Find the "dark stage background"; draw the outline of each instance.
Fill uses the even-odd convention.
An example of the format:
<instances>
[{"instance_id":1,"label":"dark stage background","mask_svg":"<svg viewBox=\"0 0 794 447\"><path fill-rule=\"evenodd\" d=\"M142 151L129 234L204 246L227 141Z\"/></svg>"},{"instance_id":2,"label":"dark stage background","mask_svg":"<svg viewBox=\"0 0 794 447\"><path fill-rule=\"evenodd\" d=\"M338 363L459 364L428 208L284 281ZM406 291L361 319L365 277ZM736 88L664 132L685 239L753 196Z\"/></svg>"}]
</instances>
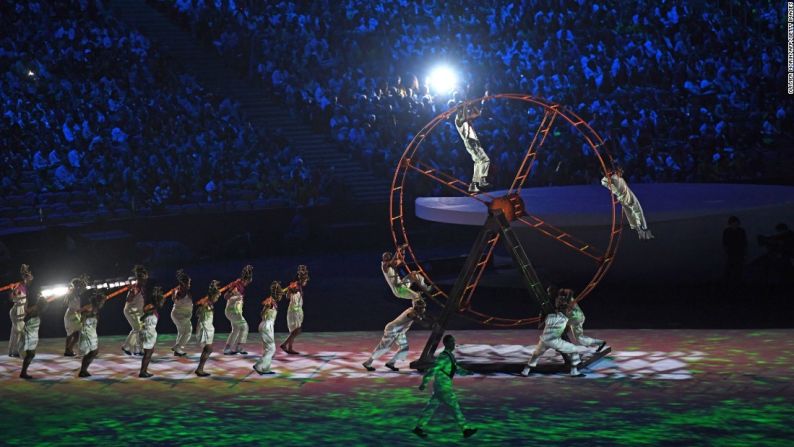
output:
<instances>
[{"instance_id":1,"label":"dark stage background","mask_svg":"<svg viewBox=\"0 0 794 447\"><path fill-rule=\"evenodd\" d=\"M255 266L253 282L246 292L245 315L253 331L259 323L260 301L266 296L271 280L291 280L297 264L309 265L311 280L305 291L305 331L379 330L409 304L390 295L379 268L380 253L393 248L382 208L348 209L320 207L301 211L278 209L254 212L193 216L143 217L129 221L100 223L81 227L60 226L6 236L2 239L11 254L3 263L2 284L15 280L19 262L31 263L39 286L65 282L84 271L95 279L126 276L135 262L147 265L156 281L167 289L175 285L174 271L184 267L192 277L194 299L204 295L209 280L232 281L246 262ZM713 249L694 257L712 267L713 275L694 280L680 273L645 271L643 275L628 278L615 269L582 304L587 316L588 328L768 328L791 327L791 277L767 276L760 256L749 258L742 284L725 285L720 268L722 256L721 227L716 225L707 237L713 239ZM437 247L427 258L435 280L448 291L478 228L413 221L415 243ZM496 263L485 276L473 302L482 308L503 316L519 316L536 312L505 254L497 251ZM98 332L103 335L127 333L128 327L122 313L123 297L116 297L103 309ZM43 337L63 336L63 307L58 303L48 308L41 331ZM175 332L168 302L162 312L158 331ZM220 301L216 308L215 326L220 333L230 330ZM646 261L627 248L619 261L630 265ZM477 328L482 327L461 317L454 319L450 328ZM682 250L674 236L649 243L667 245L671 251ZM0 336L8 339L9 318L0 318ZM637 244L634 234L626 230L623 245ZM276 331L287 331L284 317L277 320ZM543 259L533 260L543 276ZM564 281L559 274L552 274L545 280ZM7 310L10 306L5 292L2 299ZM755 235L747 234L751 244L755 244Z\"/></svg>"}]
</instances>

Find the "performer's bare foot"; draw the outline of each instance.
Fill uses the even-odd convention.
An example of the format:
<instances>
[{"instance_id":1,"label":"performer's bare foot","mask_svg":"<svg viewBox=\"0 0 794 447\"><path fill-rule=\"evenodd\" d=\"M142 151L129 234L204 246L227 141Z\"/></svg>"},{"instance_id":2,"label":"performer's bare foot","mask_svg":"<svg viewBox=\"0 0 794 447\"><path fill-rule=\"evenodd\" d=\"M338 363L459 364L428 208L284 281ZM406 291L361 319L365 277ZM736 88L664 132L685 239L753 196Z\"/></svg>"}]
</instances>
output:
<instances>
[{"instance_id":1,"label":"performer's bare foot","mask_svg":"<svg viewBox=\"0 0 794 447\"><path fill-rule=\"evenodd\" d=\"M78 377L84 378L91 377L91 374L86 371L81 371L78 373Z\"/></svg>"},{"instance_id":2,"label":"performer's bare foot","mask_svg":"<svg viewBox=\"0 0 794 447\"><path fill-rule=\"evenodd\" d=\"M202 371L197 370L196 372L195 370L195 374L200 377L207 377L211 375L211 374L206 372L202 370Z\"/></svg>"},{"instance_id":3,"label":"performer's bare foot","mask_svg":"<svg viewBox=\"0 0 794 447\"><path fill-rule=\"evenodd\" d=\"M286 345L285 344L281 344L280 347L284 352L289 353L290 353Z\"/></svg>"},{"instance_id":4,"label":"performer's bare foot","mask_svg":"<svg viewBox=\"0 0 794 447\"><path fill-rule=\"evenodd\" d=\"M399 368L395 367L395 365L394 364L386 363L385 366L391 370L395 372L398 372L399 370Z\"/></svg>"}]
</instances>

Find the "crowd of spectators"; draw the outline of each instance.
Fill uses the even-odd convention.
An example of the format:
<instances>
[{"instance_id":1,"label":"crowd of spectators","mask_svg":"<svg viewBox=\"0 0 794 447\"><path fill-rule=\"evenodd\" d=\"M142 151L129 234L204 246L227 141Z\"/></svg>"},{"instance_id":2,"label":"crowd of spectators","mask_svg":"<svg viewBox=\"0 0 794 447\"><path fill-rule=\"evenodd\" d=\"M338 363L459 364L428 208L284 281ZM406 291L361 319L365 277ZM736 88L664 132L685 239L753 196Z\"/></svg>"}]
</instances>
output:
<instances>
[{"instance_id":1,"label":"crowd of spectators","mask_svg":"<svg viewBox=\"0 0 794 447\"><path fill-rule=\"evenodd\" d=\"M631 181L775 181L767 166L780 166L787 152L781 142L791 142L794 107L785 94L784 28L784 2L757 2L751 7L734 0L715 2L602 0L598 2L551 0L453 2L406 0L279 1L231 0L149 0L170 13L224 55L237 60L291 106L321 125L344 147L376 169L392 169L413 133L449 106L449 94L431 91L424 77L432 65L445 62L457 67L464 77L458 94L475 98L486 91L530 93L570 107L598 130ZM491 158L497 183L515 169L530 132L521 129L521 121L538 123L540 114L524 119L511 107L494 105L474 124ZM531 184L598 182L598 172L581 167L589 151L578 142L572 151L541 154ZM423 158L465 178L472 165L451 125L440 127L439 144L426 145Z\"/></svg>"},{"instance_id":2,"label":"crowd of spectators","mask_svg":"<svg viewBox=\"0 0 794 447\"><path fill-rule=\"evenodd\" d=\"M106 11L100 1L0 2L0 101L3 110L0 119L0 186L3 199L13 195L30 194L43 197L58 192L82 195L84 200L100 208L157 209L173 204L240 200L240 196L277 203L311 205L317 201L325 178L309 170L279 132L261 132L242 119L235 103L207 92L191 76L178 72L141 33L129 28Z\"/></svg>"}]
</instances>

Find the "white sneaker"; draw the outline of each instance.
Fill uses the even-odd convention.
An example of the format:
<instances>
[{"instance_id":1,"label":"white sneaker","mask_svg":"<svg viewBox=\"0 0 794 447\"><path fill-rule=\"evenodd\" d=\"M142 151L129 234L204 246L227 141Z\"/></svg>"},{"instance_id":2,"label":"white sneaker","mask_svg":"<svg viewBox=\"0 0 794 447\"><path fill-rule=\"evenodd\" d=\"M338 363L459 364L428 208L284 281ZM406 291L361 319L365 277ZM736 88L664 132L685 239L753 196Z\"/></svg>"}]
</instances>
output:
<instances>
[{"instance_id":1,"label":"white sneaker","mask_svg":"<svg viewBox=\"0 0 794 447\"><path fill-rule=\"evenodd\" d=\"M476 193L480 191L477 182L473 182L471 183L470 184L468 190L471 193Z\"/></svg>"},{"instance_id":2,"label":"white sneaker","mask_svg":"<svg viewBox=\"0 0 794 447\"><path fill-rule=\"evenodd\" d=\"M522 370L521 374L522 376L527 377L529 376L531 372L531 368L528 366L527 366Z\"/></svg>"}]
</instances>

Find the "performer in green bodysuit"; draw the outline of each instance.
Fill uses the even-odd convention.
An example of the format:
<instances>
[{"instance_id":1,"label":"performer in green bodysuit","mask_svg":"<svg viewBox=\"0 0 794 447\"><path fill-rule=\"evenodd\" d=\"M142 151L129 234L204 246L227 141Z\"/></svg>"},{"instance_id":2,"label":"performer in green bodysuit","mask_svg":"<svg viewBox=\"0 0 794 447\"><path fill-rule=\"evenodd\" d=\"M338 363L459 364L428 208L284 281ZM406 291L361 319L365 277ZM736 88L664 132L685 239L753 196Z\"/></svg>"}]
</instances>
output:
<instances>
[{"instance_id":1,"label":"performer in green bodysuit","mask_svg":"<svg viewBox=\"0 0 794 447\"><path fill-rule=\"evenodd\" d=\"M463 434L467 438L475 434L477 429L469 427L461 410L455 393L453 389L453 378L455 374L466 375L473 374L458 365L453 353L456 346L455 338L449 334L443 337L444 351L436 358L435 365L425 373L419 389L423 391L430 380L434 379L433 393L429 401L423 410L420 418L413 432L423 438L427 437L424 428L432 417L438 406L442 403L452 409L457 423Z\"/></svg>"}]
</instances>

